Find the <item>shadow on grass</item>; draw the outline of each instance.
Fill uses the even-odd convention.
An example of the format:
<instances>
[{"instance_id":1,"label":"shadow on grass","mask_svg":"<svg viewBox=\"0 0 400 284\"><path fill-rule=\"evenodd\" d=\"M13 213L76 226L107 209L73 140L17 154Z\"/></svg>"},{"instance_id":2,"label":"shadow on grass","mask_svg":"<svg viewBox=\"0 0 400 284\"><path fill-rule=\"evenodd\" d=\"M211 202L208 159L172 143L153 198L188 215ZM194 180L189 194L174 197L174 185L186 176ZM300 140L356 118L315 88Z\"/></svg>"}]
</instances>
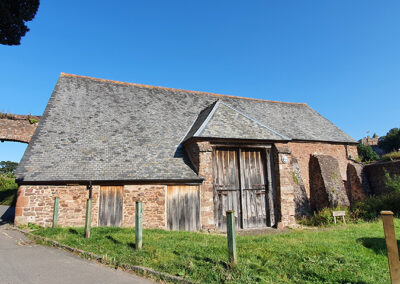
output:
<instances>
[{"instance_id":1,"label":"shadow on grass","mask_svg":"<svg viewBox=\"0 0 400 284\"><path fill-rule=\"evenodd\" d=\"M372 249L376 254L385 255L387 254L386 243L384 238L361 238L357 239L357 242L361 243L363 246L369 249ZM400 242L398 239L397 243L398 249L400 246Z\"/></svg>"},{"instance_id":2,"label":"shadow on grass","mask_svg":"<svg viewBox=\"0 0 400 284\"><path fill-rule=\"evenodd\" d=\"M70 233L77 235L79 234L77 230L73 228L69 228L68 232L69 230L69 234Z\"/></svg>"},{"instance_id":3,"label":"shadow on grass","mask_svg":"<svg viewBox=\"0 0 400 284\"><path fill-rule=\"evenodd\" d=\"M7 190L1 190L0 193L0 204L7 205L14 207L15 207L16 203L17 195L17 189L11 189Z\"/></svg>"},{"instance_id":4,"label":"shadow on grass","mask_svg":"<svg viewBox=\"0 0 400 284\"><path fill-rule=\"evenodd\" d=\"M121 242L117 240L112 236L111 235L107 235L106 238L111 241L115 244L120 245L125 245L130 247L131 248L136 249L136 247L135 243L129 242L131 243L124 244Z\"/></svg>"},{"instance_id":5,"label":"shadow on grass","mask_svg":"<svg viewBox=\"0 0 400 284\"><path fill-rule=\"evenodd\" d=\"M226 269L230 268L230 267L227 262L221 261L223 260L216 261L208 257L205 257L193 256L194 259L198 261L211 263L212 264L215 266L219 265Z\"/></svg>"}]
</instances>

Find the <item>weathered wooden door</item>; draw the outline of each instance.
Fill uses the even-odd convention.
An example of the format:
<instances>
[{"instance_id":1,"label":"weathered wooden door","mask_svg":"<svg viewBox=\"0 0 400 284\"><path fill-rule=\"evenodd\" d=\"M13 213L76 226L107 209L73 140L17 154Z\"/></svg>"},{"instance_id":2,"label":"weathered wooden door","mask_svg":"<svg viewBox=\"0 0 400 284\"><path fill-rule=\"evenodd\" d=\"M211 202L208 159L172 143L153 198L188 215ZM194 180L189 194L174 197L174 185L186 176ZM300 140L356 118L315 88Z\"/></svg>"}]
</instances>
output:
<instances>
[{"instance_id":1,"label":"weathered wooden door","mask_svg":"<svg viewBox=\"0 0 400 284\"><path fill-rule=\"evenodd\" d=\"M122 221L123 203L123 186L100 186L100 194L99 217L99 226L121 226Z\"/></svg>"},{"instance_id":2,"label":"weathered wooden door","mask_svg":"<svg viewBox=\"0 0 400 284\"><path fill-rule=\"evenodd\" d=\"M175 185L173 186L168 186L167 191L167 224L169 230L190 231L196 231L200 230L200 207L199 186L183 185Z\"/></svg>"},{"instance_id":3,"label":"weathered wooden door","mask_svg":"<svg viewBox=\"0 0 400 284\"><path fill-rule=\"evenodd\" d=\"M255 149L239 148L233 149L222 148L220 149L216 148L214 155L214 208L216 224L220 230L226 230L226 210L235 210L235 219L237 228L245 228L264 227L271 224L269 207L273 206L272 187L270 182L268 184L271 189L269 201L267 190L267 182L270 181L266 169L265 161L267 161L265 154L265 149Z\"/></svg>"},{"instance_id":4,"label":"weathered wooden door","mask_svg":"<svg viewBox=\"0 0 400 284\"><path fill-rule=\"evenodd\" d=\"M234 210L235 214L235 225L239 228L241 223L240 216L241 212L240 197L240 185L239 170L238 151L235 149L216 149L214 157L214 215L218 228L222 230L226 230L226 210Z\"/></svg>"},{"instance_id":5,"label":"weathered wooden door","mask_svg":"<svg viewBox=\"0 0 400 284\"><path fill-rule=\"evenodd\" d=\"M266 182L264 160L264 153L260 150L241 149L240 152L241 157L240 162L241 162L240 166L241 186L242 190L243 226L245 228L264 227L267 225L266 190Z\"/></svg>"}]
</instances>

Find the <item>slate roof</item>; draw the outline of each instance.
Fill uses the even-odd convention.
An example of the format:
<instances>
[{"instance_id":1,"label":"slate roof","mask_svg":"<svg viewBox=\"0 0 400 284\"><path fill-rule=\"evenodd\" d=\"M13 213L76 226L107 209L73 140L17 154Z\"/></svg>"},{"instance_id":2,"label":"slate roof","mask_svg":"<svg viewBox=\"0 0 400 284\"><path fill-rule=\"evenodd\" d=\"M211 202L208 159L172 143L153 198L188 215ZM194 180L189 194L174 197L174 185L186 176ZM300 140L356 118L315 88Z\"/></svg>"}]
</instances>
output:
<instances>
[{"instance_id":1,"label":"slate roof","mask_svg":"<svg viewBox=\"0 0 400 284\"><path fill-rule=\"evenodd\" d=\"M37 129L31 140L17 170L17 178L20 182L61 181L106 181L187 180L193 181L200 180L182 154L181 143L185 138L194 137L245 138L267 140L292 140L355 143L352 138L305 104L276 102L190 91L103 80L62 73L58 81Z\"/></svg>"},{"instance_id":2,"label":"slate roof","mask_svg":"<svg viewBox=\"0 0 400 284\"><path fill-rule=\"evenodd\" d=\"M287 141L292 139L280 134L262 123L230 106L220 99L204 110L199 116L190 130L184 140L185 141L193 137L212 138L240 139L257 140L257 139L262 140Z\"/></svg>"}]
</instances>

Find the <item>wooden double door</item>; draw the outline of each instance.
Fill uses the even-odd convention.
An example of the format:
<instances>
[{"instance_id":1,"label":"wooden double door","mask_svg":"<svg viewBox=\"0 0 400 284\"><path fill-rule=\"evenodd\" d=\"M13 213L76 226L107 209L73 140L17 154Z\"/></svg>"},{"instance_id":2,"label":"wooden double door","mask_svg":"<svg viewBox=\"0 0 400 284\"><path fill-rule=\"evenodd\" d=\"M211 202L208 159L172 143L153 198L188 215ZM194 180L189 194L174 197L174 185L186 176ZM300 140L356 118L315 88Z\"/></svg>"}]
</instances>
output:
<instances>
[{"instance_id":1,"label":"wooden double door","mask_svg":"<svg viewBox=\"0 0 400 284\"><path fill-rule=\"evenodd\" d=\"M274 195L272 182L270 149L266 148L253 149L251 148L217 148L214 153L214 198L215 216L216 224L220 230L226 230L226 210L234 210L236 225L239 228L257 228L275 225L275 214Z\"/></svg>"}]
</instances>

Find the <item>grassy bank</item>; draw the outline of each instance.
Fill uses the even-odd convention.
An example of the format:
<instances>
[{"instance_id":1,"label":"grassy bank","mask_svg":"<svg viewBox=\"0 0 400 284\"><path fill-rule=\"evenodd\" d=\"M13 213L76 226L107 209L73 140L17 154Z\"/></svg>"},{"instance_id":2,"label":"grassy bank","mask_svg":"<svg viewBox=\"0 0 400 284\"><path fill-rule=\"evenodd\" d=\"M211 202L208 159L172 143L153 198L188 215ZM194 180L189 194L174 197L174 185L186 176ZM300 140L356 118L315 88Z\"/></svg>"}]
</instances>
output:
<instances>
[{"instance_id":1,"label":"grassy bank","mask_svg":"<svg viewBox=\"0 0 400 284\"><path fill-rule=\"evenodd\" d=\"M381 222L353 224L315 231L295 231L285 234L261 236L239 236L237 240L239 263L235 268L229 269L226 264L227 257L226 246L226 240L224 236L184 232L173 232L158 230L144 230L143 237L143 251L134 251L134 230L118 228L92 228L92 239L83 239L84 228L40 228L33 233L53 239L67 245L105 256L114 263L139 265L202 282L248 283L252 282L273 283L281 282L302 283L328 282L333 283L389 283L389 277L384 236ZM396 230L400 230L400 220L395 219Z\"/></svg>"}]
</instances>

